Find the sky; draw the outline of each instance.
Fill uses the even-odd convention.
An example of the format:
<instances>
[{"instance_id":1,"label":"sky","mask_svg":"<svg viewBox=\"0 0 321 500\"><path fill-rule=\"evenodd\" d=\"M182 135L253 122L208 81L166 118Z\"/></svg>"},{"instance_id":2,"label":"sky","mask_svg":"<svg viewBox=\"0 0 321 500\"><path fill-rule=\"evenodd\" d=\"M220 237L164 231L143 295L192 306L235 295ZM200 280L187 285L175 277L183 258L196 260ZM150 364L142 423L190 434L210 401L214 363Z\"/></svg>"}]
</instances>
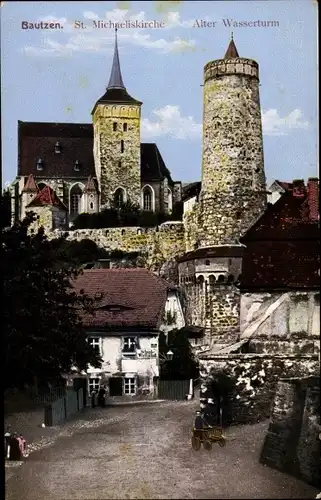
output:
<instances>
[{"instance_id":1,"label":"sky","mask_svg":"<svg viewBox=\"0 0 321 500\"><path fill-rule=\"evenodd\" d=\"M118 42L123 80L129 94L142 102L141 142L156 142L174 180L189 181L199 180L201 176L202 136L203 72L205 63L223 57L229 43L232 31L240 56L256 60L260 67L260 92L264 141L265 170L268 181L275 179L287 181L294 179L318 176L317 69L317 2L312 0L222 1L191 1L73 2L1 2L2 153L3 169L3 183L11 182L17 174L17 121L90 123L92 106L104 92L108 83L112 61L114 42L113 23L126 21L158 21L159 27L138 26L118 29ZM38 23L59 22L61 29L22 29L22 23ZM228 23L260 21L262 26L253 25L231 27ZM98 20L107 23L107 28L94 27ZM271 21L270 26L264 26L264 21Z\"/></svg>"}]
</instances>

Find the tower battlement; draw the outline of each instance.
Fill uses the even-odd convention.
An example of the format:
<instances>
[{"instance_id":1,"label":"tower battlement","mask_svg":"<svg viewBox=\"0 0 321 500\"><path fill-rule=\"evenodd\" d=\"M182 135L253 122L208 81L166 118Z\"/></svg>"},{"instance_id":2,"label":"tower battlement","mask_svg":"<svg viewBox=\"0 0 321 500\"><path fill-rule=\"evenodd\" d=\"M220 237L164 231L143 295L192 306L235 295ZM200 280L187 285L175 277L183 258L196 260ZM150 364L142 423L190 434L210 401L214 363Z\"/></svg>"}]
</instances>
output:
<instances>
[{"instance_id":1,"label":"tower battlement","mask_svg":"<svg viewBox=\"0 0 321 500\"><path fill-rule=\"evenodd\" d=\"M234 75L242 75L255 78L259 81L259 66L257 62L251 59L245 58L237 58L233 59L222 59L211 61L205 65L204 70L204 81L205 83L213 79L217 78L221 76Z\"/></svg>"}]
</instances>

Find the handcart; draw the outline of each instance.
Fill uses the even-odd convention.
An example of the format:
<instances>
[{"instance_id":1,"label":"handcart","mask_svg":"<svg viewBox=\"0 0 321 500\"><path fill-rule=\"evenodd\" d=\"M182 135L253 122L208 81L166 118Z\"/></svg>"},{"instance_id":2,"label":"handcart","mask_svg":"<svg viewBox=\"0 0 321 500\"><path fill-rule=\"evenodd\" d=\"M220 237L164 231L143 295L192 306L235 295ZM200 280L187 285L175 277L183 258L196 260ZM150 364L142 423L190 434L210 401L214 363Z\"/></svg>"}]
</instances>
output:
<instances>
[{"instance_id":1,"label":"handcart","mask_svg":"<svg viewBox=\"0 0 321 500\"><path fill-rule=\"evenodd\" d=\"M211 451L213 442L217 442L223 448L226 444L226 440L224 436L222 427L210 427L203 429L193 429L192 434L192 438L191 440L193 449L197 451L201 448L201 444L203 444L203 447L208 451Z\"/></svg>"},{"instance_id":2,"label":"handcart","mask_svg":"<svg viewBox=\"0 0 321 500\"><path fill-rule=\"evenodd\" d=\"M222 408L220 408L220 412L219 425L215 426L209 426L202 429L197 429L193 428L191 442L193 449L197 451L201 448L201 443L203 446L209 452L212 448L212 443L217 442L220 447L225 447L226 443L226 439L223 434L222 413Z\"/></svg>"}]
</instances>

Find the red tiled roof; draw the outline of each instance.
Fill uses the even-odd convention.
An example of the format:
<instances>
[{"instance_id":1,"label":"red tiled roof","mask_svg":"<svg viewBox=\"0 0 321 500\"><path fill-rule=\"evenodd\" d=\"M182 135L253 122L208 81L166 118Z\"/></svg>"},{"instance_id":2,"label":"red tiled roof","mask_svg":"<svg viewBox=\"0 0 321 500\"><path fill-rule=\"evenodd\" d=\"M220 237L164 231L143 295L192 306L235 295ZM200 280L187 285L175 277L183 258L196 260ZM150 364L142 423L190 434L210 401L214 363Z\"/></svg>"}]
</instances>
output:
<instances>
[{"instance_id":1,"label":"red tiled roof","mask_svg":"<svg viewBox=\"0 0 321 500\"><path fill-rule=\"evenodd\" d=\"M87 327L136 327L158 329L162 318L168 290L172 288L167 282L146 269L139 268L121 269L94 269L86 270L75 280L74 287L77 293L84 289L84 293L94 298L96 294L103 293L102 297L96 304L94 315L84 314L84 322ZM120 310L116 310L118 305ZM110 310L114 307L114 311Z\"/></svg>"},{"instance_id":2,"label":"red tiled roof","mask_svg":"<svg viewBox=\"0 0 321 500\"><path fill-rule=\"evenodd\" d=\"M33 174L30 174L22 191L25 192L39 192L39 189L34 178Z\"/></svg>"},{"instance_id":3,"label":"red tiled roof","mask_svg":"<svg viewBox=\"0 0 321 500\"><path fill-rule=\"evenodd\" d=\"M48 205L52 206L57 207L66 211L68 211L67 207L66 207L58 197L55 192L50 186L46 185L28 205L27 208L34 207L44 206Z\"/></svg>"},{"instance_id":4,"label":"red tiled roof","mask_svg":"<svg viewBox=\"0 0 321 500\"><path fill-rule=\"evenodd\" d=\"M241 284L241 289L313 288L320 288L320 246L319 225L317 221L318 213L316 207L316 201L318 197L318 181L313 179L309 190L300 182L293 182L293 191L286 191L274 205L269 205L266 211L261 217L249 230L241 240L246 246L243 258Z\"/></svg>"}]
</instances>

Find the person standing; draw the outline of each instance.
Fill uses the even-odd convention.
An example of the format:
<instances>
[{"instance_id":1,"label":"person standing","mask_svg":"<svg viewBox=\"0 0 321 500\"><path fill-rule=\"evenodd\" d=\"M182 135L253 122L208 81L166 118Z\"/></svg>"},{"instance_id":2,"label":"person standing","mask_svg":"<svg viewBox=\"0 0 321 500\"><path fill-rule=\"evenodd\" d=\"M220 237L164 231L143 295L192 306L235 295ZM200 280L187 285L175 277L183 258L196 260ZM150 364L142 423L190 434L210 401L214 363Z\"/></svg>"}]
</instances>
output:
<instances>
[{"instance_id":1,"label":"person standing","mask_svg":"<svg viewBox=\"0 0 321 500\"><path fill-rule=\"evenodd\" d=\"M4 434L5 454L5 458L9 459L10 453L10 445L11 433L9 427Z\"/></svg>"},{"instance_id":2,"label":"person standing","mask_svg":"<svg viewBox=\"0 0 321 500\"><path fill-rule=\"evenodd\" d=\"M9 459L15 461L20 461L22 457L19 440L18 435L17 433L13 433L10 440L10 450Z\"/></svg>"},{"instance_id":3,"label":"person standing","mask_svg":"<svg viewBox=\"0 0 321 500\"><path fill-rule=\"evenodd\" d=\"M212 398L208 398L207 404L204 411L204 419L208 425L212 427L218 424L218 417L217 415L218 409L217 405L214 404L214 400Z\"/></svg>"},{"instance_id":4,"label":"person standing","mask_svg":"<svg viewBox=\"0 0 321 500\"><path fill-rule=\"evenodd\" d=\"M20 434L18 438L20 451L21 453L21 455L23 458L26 454L26 441L22 434Z\"/></svg>"},{"instance_id":5,"label":"person standing","mask_svg":"<svg viewBox=\"0 0 321 500\"><path fill-rule=\"evenodd\" d=\"M105 406L106 390L105 386L103 386L99 389L98 396L98 402L101 407L103 407Z\"/></svg>"},{"instance_id":6,"label":"person standing","mask_svg":"<svg viewBox=\"0 0 321 500\"><path fill-rule=\"evenodd\" d=\"M96 397L97 395L96 390L92 390L91 395L91 407L94 408L95 408L96 404Z\"/></svg>"}]
</instances>

